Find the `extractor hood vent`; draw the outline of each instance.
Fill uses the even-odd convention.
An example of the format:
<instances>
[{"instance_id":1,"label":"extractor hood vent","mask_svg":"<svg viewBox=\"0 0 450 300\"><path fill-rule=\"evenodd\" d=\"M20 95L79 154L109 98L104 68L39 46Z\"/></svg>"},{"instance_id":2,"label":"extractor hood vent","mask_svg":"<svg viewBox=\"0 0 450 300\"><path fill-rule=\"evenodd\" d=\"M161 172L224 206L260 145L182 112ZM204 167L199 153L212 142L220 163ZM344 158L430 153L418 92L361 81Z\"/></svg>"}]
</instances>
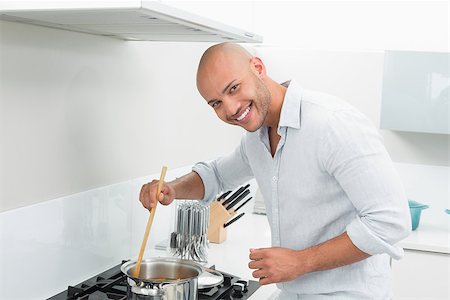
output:
<instances>
[{"instance_id":1,"label":"extractor hood vent","mask_svg":"<svg viewBox=\"0 0 450 300\"><path fill-rule=\"evenodd\" d=\"M126 40L153 41L184 41L207 42L221 42L225 41L257 43L262 42L262 37L249 32L220 23L153 1L130 0L126 1L80 1L12 1L0 3L0 19L43 26L116 38Z\"/></svg>"}]
</instances>

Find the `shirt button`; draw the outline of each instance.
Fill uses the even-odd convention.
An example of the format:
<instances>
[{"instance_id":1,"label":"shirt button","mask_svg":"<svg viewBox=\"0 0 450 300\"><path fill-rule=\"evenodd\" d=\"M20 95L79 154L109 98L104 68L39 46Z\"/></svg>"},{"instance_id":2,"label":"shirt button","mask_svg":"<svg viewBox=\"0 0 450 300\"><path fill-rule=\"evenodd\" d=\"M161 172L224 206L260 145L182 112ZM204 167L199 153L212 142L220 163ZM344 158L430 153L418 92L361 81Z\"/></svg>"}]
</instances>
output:
<instances>
[{"instance_id":1,"label":"shirt button","mask_svg":"<svg viewBox=\"0 0 450 300\"><path fill-rule=\"evenodd\" d=\"M277 181L277 177L276 176L272 176L274 177L272 178L274 182Z\"/></svg>"}]
</instances>

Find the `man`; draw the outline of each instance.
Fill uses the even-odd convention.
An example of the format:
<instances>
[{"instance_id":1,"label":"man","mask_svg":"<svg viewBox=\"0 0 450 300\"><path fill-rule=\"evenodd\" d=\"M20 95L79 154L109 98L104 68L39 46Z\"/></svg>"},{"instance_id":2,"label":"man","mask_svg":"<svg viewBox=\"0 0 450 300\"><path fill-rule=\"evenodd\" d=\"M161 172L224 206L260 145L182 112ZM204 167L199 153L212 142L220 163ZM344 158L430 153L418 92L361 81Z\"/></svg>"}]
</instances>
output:
<instances>
[{"instance_id":1,"label":"man","mask_svg":"<svg viewBox=\"0 0 450 300\"><path fill-rule=\"evenodd\" d=\"M200 163L195 165L192 172L174 181L165 184L158 199L162 204L170 204L175 198L200 199L209 204L219 192L232 189L255 176L262 193L271 229L273 248L251 249L249 268L254 269L253 275L262 284L276 283L282 291L280 299L391 299L389 256L398 259L404 252L394 245L410 233L411 223L406 197L388 154L377 131L363 115L346 103L330 95L304 90L294 81L280 84L270 78L262 61L236 44L224 43L210 47L203 55L197 71L197 88L222 121L239 126L248 131L234 152L211 163ZM140 202L149 209L156 205L156 180L141 187Z\"/></svg>"}]
</instances>

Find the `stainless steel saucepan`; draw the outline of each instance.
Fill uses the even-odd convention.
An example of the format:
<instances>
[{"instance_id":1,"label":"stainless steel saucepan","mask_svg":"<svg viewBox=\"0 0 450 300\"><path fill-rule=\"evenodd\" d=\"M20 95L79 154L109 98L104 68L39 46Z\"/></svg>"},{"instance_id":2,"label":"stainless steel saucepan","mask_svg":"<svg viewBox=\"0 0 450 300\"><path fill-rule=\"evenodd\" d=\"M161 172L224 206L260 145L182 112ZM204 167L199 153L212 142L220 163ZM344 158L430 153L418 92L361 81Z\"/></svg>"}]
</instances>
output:
<instances>
[{"instance_id":1,"label":"stainless steel saucepan","mask_svg":"<svg viewBox=\"0 0 450 300\"><path fill-rule=\"evenodd\" d=\"M121 266L121 271L128 276L127 281L128 285L127 292L127 298L133 300L141 299L162 300L194 300L198 299L198 277L203 271L201 265L192 261L183 260L172 258L150 258L142 261L139 278L133 277L133 271L137 261L128 261Z\"/></svg>"}]
</instances>

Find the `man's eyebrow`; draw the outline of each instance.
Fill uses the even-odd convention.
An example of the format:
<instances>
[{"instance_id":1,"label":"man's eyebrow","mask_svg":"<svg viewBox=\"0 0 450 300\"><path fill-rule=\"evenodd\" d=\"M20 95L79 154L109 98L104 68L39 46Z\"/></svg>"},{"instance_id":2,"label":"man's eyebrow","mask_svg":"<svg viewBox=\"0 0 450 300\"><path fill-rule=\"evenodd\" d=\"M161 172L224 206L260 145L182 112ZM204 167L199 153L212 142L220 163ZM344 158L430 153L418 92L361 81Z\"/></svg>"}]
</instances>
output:
<instances>
[{"instance_id":1,"label":"man's eyebrow","mask_svg":"<svg viewBox=\"0 0 450 300\"><path fill-rule=\"evenodd\" d=\"M234 82L235 81L237 80L235 79L233 80L223 89L222 94L224 94L227 90Z\"/></svg>"},{"instance_id":2,"label":"man's eyebrow","mask_svg":"<svg viewBox=\"0 0 450 300\"><path fill-rule=\"evenodd\" d=\"M235 79L233 80L229 83L226 86L223 90L222 93L223 94L227 91L230 86L237 80ZM220 101L217 99L212 99L207 102L209 105L214 102L216 101Z\"/></svg>"}]
</instances>

